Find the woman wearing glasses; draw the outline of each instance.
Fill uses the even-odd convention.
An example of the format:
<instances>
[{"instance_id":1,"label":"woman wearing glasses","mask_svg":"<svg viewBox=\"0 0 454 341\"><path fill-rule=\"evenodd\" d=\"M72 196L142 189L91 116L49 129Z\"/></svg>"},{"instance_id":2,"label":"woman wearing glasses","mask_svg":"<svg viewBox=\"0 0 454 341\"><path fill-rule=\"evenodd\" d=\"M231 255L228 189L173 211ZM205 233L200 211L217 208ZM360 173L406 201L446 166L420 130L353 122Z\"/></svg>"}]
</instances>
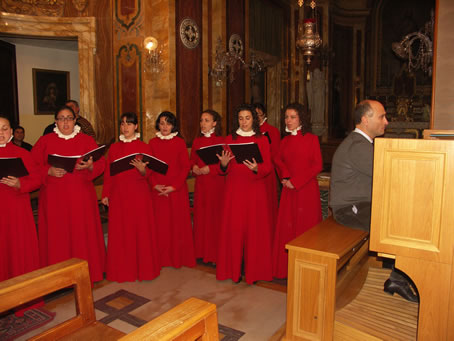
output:
<instances>
[{"instance_id":1,"label":"woman wearing glasses","mask_svg":"<svg viewBox=\"0 0 454 341\"><path fill-rule=\"evenodd\" d=\"M105 166L105 160L102 158L95 162L91 158L86 161L78 160L73 172L69 172L62 168L54 167L48 164L48 154L56 154L66 156L82 155L96 148L97 144L93 138L80 132L80 127L75 124L76 116L71 107L64 106L56 111L55 116L56 125L53 133L42 136L32 150L32 156L41 168L41 175L42 185L40 190L39 203L38 235L39 239L41 266L53 264L74 257L88 260L90 275L92 282L101 281L103 277L105 258L105 245L101 225L96 194L92 180L102 174Z\"/></svg>"}]
</instances>

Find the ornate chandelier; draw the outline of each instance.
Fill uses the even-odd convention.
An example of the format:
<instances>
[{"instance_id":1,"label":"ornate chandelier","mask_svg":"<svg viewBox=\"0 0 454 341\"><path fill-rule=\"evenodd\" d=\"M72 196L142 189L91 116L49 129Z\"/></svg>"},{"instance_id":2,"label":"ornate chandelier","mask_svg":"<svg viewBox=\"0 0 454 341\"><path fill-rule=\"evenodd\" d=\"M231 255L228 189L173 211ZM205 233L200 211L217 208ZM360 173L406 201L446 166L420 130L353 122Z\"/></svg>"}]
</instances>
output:
<instances>
[{"instance_id":1,"label":"ornate chandelier","mask_svg":"<svg viewBox=\"0 0 454 341\"><path fill-rule=\"evenodd\" d=\"M316 0L311 0L310 6L312 9L312 18L304 19L302 25L301 22L298 26L298 37L296 42L296 46L301 49L305 58L306 63L309 65L313 56L315 55L318 49L322 44L322 39L321 39L317 29L316 14L315 16ZM304 0L299 0L298 4L301 8L304 4Z\"/></svg>"},{"instance_id":2,"label":"ornate chandelier","mask_svg":"<svg viewBox=\"0 0 454 341\"><path fill-rule=\"evenodd\" d=\"M433 44L434 17L434 13L432 9L431 14L431 20L426 23L419 31L410 33L403 37L402 41L392 43L392 49L397 56L408 61L408 68L409 72L421 69L425 74L432 75Z\"/></svg>"},{"instance_id":3,"label":"ornate chandelier","mask_svg":"<svg viewBox=\"0 0 454 341\"><path fill-rule=\"evenodd\" d=\"M243 51L243 43L239 35L233 34L229 40L229 51L225 51L220 37L217 39L215 61L213 67L209 69L209 76L215 79L215 86L222 87L228 78L231 84L235 79L234 75L235 71L241 68L249 70L251 79L253 79L257 74L266 68L262 59L256 57L255 53L251 53L250 63L246 63L242 57Z\"/></svg>"}]
</instances>

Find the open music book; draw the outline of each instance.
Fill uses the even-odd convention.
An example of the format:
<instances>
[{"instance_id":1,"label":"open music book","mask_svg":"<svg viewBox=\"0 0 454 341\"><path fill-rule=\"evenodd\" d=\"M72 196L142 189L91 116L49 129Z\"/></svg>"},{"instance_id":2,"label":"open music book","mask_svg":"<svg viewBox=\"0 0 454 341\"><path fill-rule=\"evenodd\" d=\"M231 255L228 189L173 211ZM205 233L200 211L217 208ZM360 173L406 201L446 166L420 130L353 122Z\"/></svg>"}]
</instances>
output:
<instances>
[{"instance_id":1,"label":"open music book","mask_svg":"<svg viewBox=\"0 0 454 341\"><path fill-rule=\"evenodd\" d=\"M166 175L168 168L168 164L161 160L151 155L144 153L133 153L120 158L113 161L110 165L110 175L113 176L125 171L135 168L134 166L130 164L132 160L136 159L140 159L144 162L148 162L147 167L154 171Z\"/></svg>"},{"instance_id":2,"label":"open music book","mask_svg":"<svg viewBox=\"0 0 454 341\"><path fill-rule=\"evenodd\" d=\"M257 163L263 163L263 159L257 144L253 142L248 143L228 144L231 150L235 157L236 163L241 163L246 160L252 161L253 157Z\"/></svg>"},{"instance_id":3,"label":"open music book","mask_svg":"<svg viewBox=\"0 0 454 341\"><path fill-rule=\"evenodd\" d=\"M75 155L67 156L56 154L48 154L48 164L54 167L64 169L68 172L72 173L78 160L81 159L84 161L88 161L90 157L93 157L93 161L99 160L104 154L106 148L105 144L101 146L96 148L82 155Z\"/></svg>"},{"instance_id":4,"label":"open music book","mask_svg":"<svg viewBox=\"0 0 454 341\"><path fill-rule=\"evenodd\" d=\"M26 176L29 174L21 158L2 158L4 157L0 158L0 178L6 177L9 176L13 176L18 178L21 177Z\"/></svg>"},{"instance_id":5,"label":"open music book","mask_svg":"<svg viewBox=\"0 0 454 341\"><path fill-rule=\"evenodd\" d=\"M219 161L217 155L221 155L222 151L224 148L225 144L217 144L213 145L202 147L196 151L197 154L200 158L206 165L217 164Z\"/></svg>"}]
</instances>

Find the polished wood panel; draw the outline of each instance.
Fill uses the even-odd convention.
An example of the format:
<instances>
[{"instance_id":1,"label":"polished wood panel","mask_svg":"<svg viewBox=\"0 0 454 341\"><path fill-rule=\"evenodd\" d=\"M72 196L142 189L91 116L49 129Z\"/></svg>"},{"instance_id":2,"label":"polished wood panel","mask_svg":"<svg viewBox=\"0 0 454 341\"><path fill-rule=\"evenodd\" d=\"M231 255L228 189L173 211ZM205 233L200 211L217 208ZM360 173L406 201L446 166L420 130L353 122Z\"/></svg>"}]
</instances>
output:
<instances>
[{"instance_id":1,"label":"polished wood panel","mask_svg":"<svg viewBox=\"0 0 454 341\"><path fill-rule=\"evenodd\" d=\"M187 145L191 145L199 129L199 117L202 110L202 96L203 92L202 85L202 41L204 40L202 22L202 0L179 0L175 2L176 20L176 26L175 30L176 34L176 69L177 113L182 134L186 141ZM180 38L180 22L186 18L190 18L196 22L199 30L200 40L198 45L194 48L189 48L185 47Z\"/></svg>"},{"instance_id":2,"label":"polished wood panel","mask_svg":"<svg viewBox=\"0 0 454 341\"><path fill-rule=\"evenodd\" d=\"M227 25L226 48L228 51L228 45L231 34L237 34L243 39L243 47L249 46L249 43L246 38L246 14L245 16L246 8L246 0L230 0L226 2L227 10ZM231 130L233 114L235 110L238 106L246 101L245 96L245 74L244 70L240 69L235 71L235 80L231 83L226 80L227 86L227 133L229 134Z\"/></svg>"},{"instance_id":3,"label":"polished wood panel","mask_svg":"<svg viewBox=\"0 0 454 341\"><path fill-rule=\"evenodd\" d=\"M418 340L449 340L448 335L453 335L454 324L448 319L452 314L452 302L453 251L454 233L452 227L454 223L454 211L451 206L454 201L454 141L434 140L378 139L375 142L371 230L370 249L390 255L395 258L395 266L410 276L417 288L420 300L420 307L418 323Z\"/></svg>"},{"instance_id":4,"label":"polished wood panel","mask_svg":"<svg viewBox=\"0 0 454 341\"><path fill-rule=\"evenodd\" d=\"M360 250L368 236L367 232L346 227L337 223L330 217L290 242L285 246L289 251L289 267L287 293L287 312L286 335L284 340L331 340L334 332L334 315L336 299L336 288L338 271L345 266L355 253ZM359 262L356 258L353 262Z\"/></svg>"},{"instance_id":5,"label":"polished wood panel","mask_svg":"<svg viewBox=\"0 0 454 341\"><path fill-rule=\"evenodd\" d=\"M192 297L163 314L122 338L120 340L125 341L132 340L136 341L145 340L157 340L161 341L174 340L192 340L215 341L219 340L218 326L216 308L214 304Z\"/></svg>"}]
</instances>

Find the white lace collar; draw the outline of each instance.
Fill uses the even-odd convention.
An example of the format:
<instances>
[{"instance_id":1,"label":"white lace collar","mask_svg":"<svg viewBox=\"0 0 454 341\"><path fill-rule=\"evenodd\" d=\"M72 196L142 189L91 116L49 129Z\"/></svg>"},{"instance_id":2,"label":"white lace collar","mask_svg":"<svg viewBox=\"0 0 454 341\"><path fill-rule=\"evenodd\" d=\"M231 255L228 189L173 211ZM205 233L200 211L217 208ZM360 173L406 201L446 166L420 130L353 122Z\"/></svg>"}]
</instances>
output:
<instances>
[{"instance_id":1,"label":"white lace collar","mask_svg":"<svg viewBox=\"0 0 454 341\"><path fill-rule=\"evenodd\" d=\"M53 130L58 136L60 138L64 138L62 139L68 140L73 138L79 133L81 129L80 126L76 125L75 124L74 129L72 133L68 135L65 135L59 130L57 125L56 125Z\"/></svg>"},{"instance_id":2,"label":"white lace collar","mask_svg":"<svg viewBox=\"0 0 454 341\"><path fill-rule=\"evenodd\" d=\"M294 136L297 135L298 131L300 131L302 128L301 124L300 126L293 130L288 129L286 125L285 131L289 133Z\"/></svg>"},{"instance_id":3,"label":"white lace collar","mask_svg":"<svg viewBox=\"0 0 454 341\"><path fill-rule=\"evenodd\" d=\"M237 135L244 137L250 137L255 135L256 133L255 134L254 130L248 131L247 132L242 130L241 128L238 128L236 132Z\"/></svg>"},{"instance_id":4,"label":"white lace collar","mask_svg":"<svg viewBox=\"0 0 454 341\"><path fill-rule=\"evenodd\" d=\"M266 116L260 124L261 127L265 122L266 122L267 118Z\"/></svg>"},{"instance_id":5,"label":"white lace collar","mask_svg":"<svg viewBox=\"0 0 454 341\"><path fill-rule=\"evenodd\" d=\"M140 138L140 133L135 133L134 137L130 138L129 139L124 136L124 134L122 134L119 136L119 140L125 143L128 143Z\"/></svg>"},{"instance_id":6,"label":"white lace collar","mask_svg":"<svg viewBox=\"0 0 454 341\"><path fill-rule=\"evenodd\" d=\"M164 140L169 140L174 138L174 137L178 135L178 132L175 132L170 134L166 136L163 136L159 130L157 133L156 131L156 135L159 139Z\"/></svg>"},{"instance_id":7,"label":"white lace collar","mask_svg":"<svg viewBox=\"0 0 454 341\"><path fill-rule=\"evenodd\" d=\"M13 135L12 134L8 141L4 144L0 144L0 147L6 147L7 144L13 139Z\"/></svg>"},{"instance_id":8,"label":"white lace collar","mask_svg":"<svg viewBox=\"0 0 454 341\"><path fill-rule=\"evenodd\" d=\"M207 132L206 133L202 132L203 135L208 138L215 132L215 128L214 127Z\"/></svg>"}]
</instances>

